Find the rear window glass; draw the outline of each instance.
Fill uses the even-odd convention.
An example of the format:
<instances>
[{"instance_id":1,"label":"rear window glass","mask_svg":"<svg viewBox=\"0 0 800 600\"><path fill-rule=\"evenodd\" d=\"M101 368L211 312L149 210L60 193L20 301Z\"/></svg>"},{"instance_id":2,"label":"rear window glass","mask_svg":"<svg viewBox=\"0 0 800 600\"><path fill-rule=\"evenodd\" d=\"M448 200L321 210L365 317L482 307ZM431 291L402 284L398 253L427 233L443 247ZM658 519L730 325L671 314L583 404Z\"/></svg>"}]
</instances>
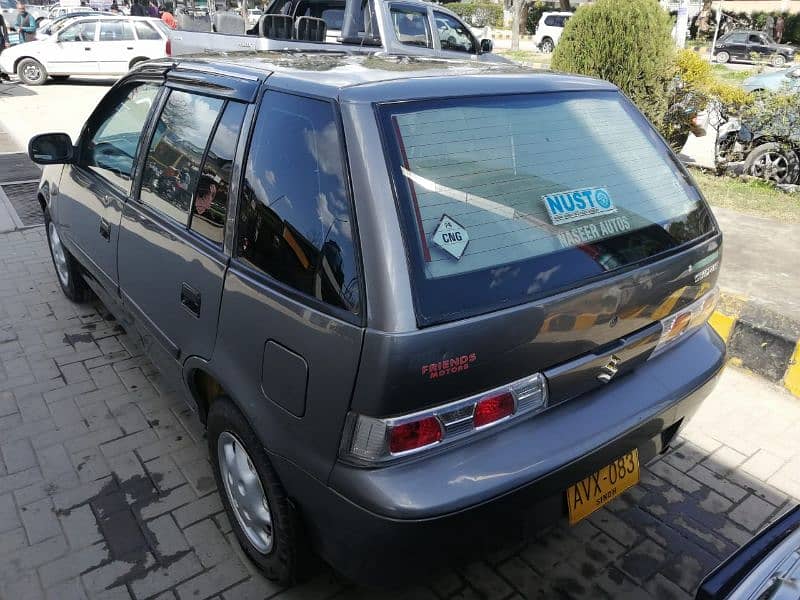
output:
<instances>
[{"instance_id":1,"label":"rear window glass","mask_svg":"<svg viewBox=\"0 0 800 600\"><path fill-rule=\"evenodd\" d=\"M705 203L674 161L666 146L629 102L617 92L570 92L425 101L382 106L380 112L410 260L420 324L429 324L520 303L632 265L678 247L712 231L714 225Z\"/></svg>"}]
</instances>

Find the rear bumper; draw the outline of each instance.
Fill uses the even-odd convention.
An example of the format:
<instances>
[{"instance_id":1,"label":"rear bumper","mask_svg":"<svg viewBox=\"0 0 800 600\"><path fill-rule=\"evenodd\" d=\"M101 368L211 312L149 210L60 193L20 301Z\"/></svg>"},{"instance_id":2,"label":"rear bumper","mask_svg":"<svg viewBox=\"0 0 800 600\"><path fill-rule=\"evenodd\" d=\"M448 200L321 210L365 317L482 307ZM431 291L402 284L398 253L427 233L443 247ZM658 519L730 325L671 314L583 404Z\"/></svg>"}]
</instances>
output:
<instances>
[{"instance_id":1,"label":"rear bumper","mask_svg":"<svg viewBox=\"0 0 800 600\"><path fill-rule=\"evenodd\" d=\"M681 344L614 383L530 419L462 446L402 465L370 470L336 464L328 486L276 456L273 461L285 486L293 497L319 553L335 568L352 579L369 584L386 584L419 569L436 568L445 556L451 558L505 541L524 538L526 534L558 521L567 513L563 490L634 448L638 448L642 465L662 451L713 388L725 359L724 344L708 325Z\"/></svg>"}]
</instances>

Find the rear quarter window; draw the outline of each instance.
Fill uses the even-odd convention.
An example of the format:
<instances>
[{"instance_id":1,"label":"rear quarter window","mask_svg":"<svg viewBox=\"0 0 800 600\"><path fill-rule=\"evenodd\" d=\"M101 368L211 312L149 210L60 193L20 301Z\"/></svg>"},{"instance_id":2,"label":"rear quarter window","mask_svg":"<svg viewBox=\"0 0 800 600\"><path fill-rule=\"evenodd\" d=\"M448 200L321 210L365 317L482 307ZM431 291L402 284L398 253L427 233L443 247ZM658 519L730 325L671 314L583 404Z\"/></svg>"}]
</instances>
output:
<instances>
[{"instance_id":1,"label":"rear quarter window","mask_svg":"<svg viewBox=\"0 0 800 600\"><path fill-rule=\"evenodd\" d=\"M517 304L630 266L672 250L715 230L706 204L660 138L622 95L612 92L554 93L457 99L385 105L379 109L411 267L419 322L428 324Z\"/></svg>"}]
</instances>

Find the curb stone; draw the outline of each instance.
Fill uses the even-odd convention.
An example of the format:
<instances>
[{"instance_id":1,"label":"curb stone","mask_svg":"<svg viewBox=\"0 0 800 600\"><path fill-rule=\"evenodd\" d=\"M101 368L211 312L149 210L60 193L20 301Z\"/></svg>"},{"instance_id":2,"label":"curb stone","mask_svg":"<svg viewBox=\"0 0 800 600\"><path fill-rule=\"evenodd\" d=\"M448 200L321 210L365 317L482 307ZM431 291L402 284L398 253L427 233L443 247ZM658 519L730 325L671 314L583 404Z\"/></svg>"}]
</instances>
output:
<instances>
[{"instance_id":1,"label":"curb stone","mask_svg":"<svg viewBox=\"0 0 800 600\"><path fill-rule=\"evenodd\" d=\"M796 397L800 397L800 323L777 313L752 299L723 292L718 306L709 321L711 325L727 344L729 361L750 370L773 382L783 386Z\"/></svg>"}]
</instances>

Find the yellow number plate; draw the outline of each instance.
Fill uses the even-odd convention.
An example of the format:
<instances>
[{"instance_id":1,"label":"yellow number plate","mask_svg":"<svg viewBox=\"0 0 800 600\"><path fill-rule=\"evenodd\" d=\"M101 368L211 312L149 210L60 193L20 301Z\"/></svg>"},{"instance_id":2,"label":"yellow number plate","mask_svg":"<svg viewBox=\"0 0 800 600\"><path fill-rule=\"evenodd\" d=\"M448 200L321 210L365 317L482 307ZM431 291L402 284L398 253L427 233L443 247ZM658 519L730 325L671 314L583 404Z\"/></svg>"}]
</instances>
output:
<instances>
[{"instance_id":1,"label":"yellow number plate","mask_svg":"<svg viewBox=\"0 0 800 600\"><path fill-rule=\"evenodd\" d=\"M566 492L570 524L575 524L615 498L639 481L640 476L638 450L634 449L600 470L576 484L569 487Z\"/></svg>"}]
</instances>

